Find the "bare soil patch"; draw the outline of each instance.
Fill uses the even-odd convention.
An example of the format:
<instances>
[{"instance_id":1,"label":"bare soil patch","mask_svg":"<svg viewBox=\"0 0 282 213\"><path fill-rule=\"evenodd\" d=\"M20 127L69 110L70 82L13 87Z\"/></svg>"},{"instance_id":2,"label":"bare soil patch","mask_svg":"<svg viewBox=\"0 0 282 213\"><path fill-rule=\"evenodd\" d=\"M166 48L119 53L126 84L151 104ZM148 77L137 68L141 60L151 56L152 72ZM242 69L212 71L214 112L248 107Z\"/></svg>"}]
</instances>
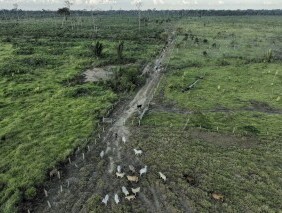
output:
<instances>
[{"instance_id":1,"label":"bare soil patch","mask_svg":"<svg viewBox=\"0 0 282 213\"><path fill-rule=\"evenodd\" d=\"M86 70L83 74L85 78L84 82L97 82L105 80L109 80L111 78L112 74L110 68L94 68L92 69Z\"/></svg>"}]
</instances>

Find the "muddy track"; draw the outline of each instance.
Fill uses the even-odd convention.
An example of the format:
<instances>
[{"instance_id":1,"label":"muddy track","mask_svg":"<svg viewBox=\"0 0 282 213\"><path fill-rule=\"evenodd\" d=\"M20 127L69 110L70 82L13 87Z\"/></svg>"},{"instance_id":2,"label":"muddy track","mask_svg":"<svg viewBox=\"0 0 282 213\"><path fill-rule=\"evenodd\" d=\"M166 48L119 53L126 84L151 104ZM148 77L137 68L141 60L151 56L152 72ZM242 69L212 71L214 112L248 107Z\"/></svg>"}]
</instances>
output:
<instances>
[{"instance_id":1,"label":"muddy track","mask_svg":"<svg viewBox=\"0 0 282 213\"><path fill-rule=\"evenodd\" d=\"M89 212L89 206L92 206L91 210L97 208L103 208L103 212L112 212L118 206L127 205L127 209L132 207L131 203L125 200L120 188L125 185L129 192L132 186L134 189L142 184L142 189L136 200L134 205L138 206L145 212L166 212L165 203L162 198L161 193L156 191L153 186L143 188L143 186L147 186L152 184L143 175L138 183L129 183L126 178L118 179L115 175L118 164L127 175L138 175L138 172L134 173L129 170L129 165L134 165L137 172L145 166L141 158L135 156L133 150L125 150L126 143L130 143L130 130L126 125L132 117L136 114L142 115L148 108L149 104L152 99L160 81L164 68L162 66L163 62L169 58L174 46L174 39L170 38L168 43L154 63L148 73L148 65L145 69L149 75L146 84L142 87L131 101L121 103L119 107L114 112L111 117L115 122L104 129L102 133L90 143L87 150L78 150L71 161L61 169L59 177L54 177L45 184L41 198L32 203L24 203L22 210L26 212L54 212L58 213L62 212ZM103 206L101 198L104 198L107 193L109 196L109 201L107 206ZM117 205L114 201L114 195L117 193L121 202ZM136 105L142 105L142 110L138 109Z\"/></svg>"}]
</instances>

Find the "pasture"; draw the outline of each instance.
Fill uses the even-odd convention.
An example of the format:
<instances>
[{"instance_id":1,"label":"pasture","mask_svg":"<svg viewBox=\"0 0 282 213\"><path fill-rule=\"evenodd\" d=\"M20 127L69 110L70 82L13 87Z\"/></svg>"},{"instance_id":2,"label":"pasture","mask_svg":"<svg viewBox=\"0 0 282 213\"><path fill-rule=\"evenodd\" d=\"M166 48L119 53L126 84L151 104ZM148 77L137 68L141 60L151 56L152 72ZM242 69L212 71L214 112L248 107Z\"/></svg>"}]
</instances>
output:
<instances>
[{"instance_id":1,"label":"pasture","mask_svg":"<svg viewBox=\"0 0 282 213\"><path fill-rule=\"evenodd\" d=\"M75 13L66 19L47 13L39 17L1 19L0 27L0 213L34 210L38 212L167 212L279 212L282 208L281 198L282 172L282 132L282 57L282 27L281 16L200 16L196 14L190 17L177 12L157 12L147 11L139 32L137 14L117 12L110 14L97 13L84 16ZM84 71L94 69L110 71L112 78L94 82L85 82ZM113 203L113 193L121 194L121 185L139 189L136 199L132 197L122 198L119 206ZM139 103L140 98L151 103L139 124L138 111L146 107ZM105 115L117 122L104 128L100 122ZM49 178L49 172L55 168L60 169L62 176ZM126 172L114 175L118 163ZM157 59L164 62L159 70L154 68ZM129 171L129 163L138 168L137 172ZM149 97L157 85L152 102ZM141 74L148 63L149 71ZM44 197L43 188L50 194ZM110 194L110 205L105 205L108 199ZM137 101L129 104L134 96ZM144 175L137 174L142 170Z\"/></svg>"},{"instance_id":2,"label":"pasture","mask_svg":"<svg viewBox=\"0 0 282 213\"><path fill-rule=\"evenodd\" d=\"M15 208L19 201L34 199L37 195L41 184L47 179L49 170L65 161L68 156L72 155L77 147L84 148L89 141L90 137L97 133L97 125L100 120L118 99L132 93L143 84L144 79L138 76L143 67L157 54L164 44L163 38L159 35L164 32L165 23L156 27L151 22L142 27L142 32L138 33L136 19L120 16L97 16L93 17L80 17L72 16L62 25L62 17L29 19L15 20L17 19L1 20L0 25L0 124L0 212L16 212ZM116 74L114 81L105 81L93 83L84 83L83 72L88 68L110 66ZM95 55L94 47L98 40L103 46L103 50L100 56ZM124 41L124 49L122 58L117 57L117 47L120 41Z\"/></svg>"},{"instance_id":3,"label":"pasture","mask_svg":"<svg viewBox=\"0 0 282 213\"><path fill-rule=\"evenodd\" d=\"M158 196L162 197L160 205L161 210L203 212L279 212L282 208L281 196L282 158L281 144L282 140L281 130L282 126L282 70L281 55L282 41L281 22L278 17L204 17L181 19L177 43L171 58L167 63L167 69L148 112L144 117L140 127L132 125L133 143L128 146L128 150L138 147L144 151L146 157L142 159L149 168L148 180L147 184L153 188ZM164 184L158 177L159 170L167 176L167 180ZM270 48L273 54L269 60L267 53ZM195 82L194 86L189 88Z\"/></svg>"}]
</instances>

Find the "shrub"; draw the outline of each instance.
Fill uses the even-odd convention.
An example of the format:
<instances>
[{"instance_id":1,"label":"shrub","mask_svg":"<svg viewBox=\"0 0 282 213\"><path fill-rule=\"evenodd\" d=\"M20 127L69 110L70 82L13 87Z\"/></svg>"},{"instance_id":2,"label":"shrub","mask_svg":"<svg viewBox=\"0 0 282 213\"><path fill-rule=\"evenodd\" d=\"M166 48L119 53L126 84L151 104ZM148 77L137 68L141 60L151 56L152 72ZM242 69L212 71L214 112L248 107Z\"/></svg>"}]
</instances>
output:
<instances>
[{"instance_id":1,"label":"shrub","mask_svg":"<svg viewBox=\"0 0 282 213\"><path fill-rule=\"evenodd\" d=\"M113 90L119 92L134 90L136 88L144 84L145 80L145 77L140 75L139 70L137 67L127 67L126 69L122 68L119 68L114 71L114 74L112 79L108 81L108 83Z\"/></svg>"},{"instance_id":2,"label":"shrub","mask_svg":"<svg viewBox=\"0 0 282 213\"><path fill-rule=\"evenodd\" d=\"M24 193L24 197L29 200L34 199L37 194L36 188L35 187L31 187L27 189Z\"/></svg>"},{"instance_id":3,"label":"shrub","mask_svg":"<svg viewBox=\"0 0 282 213\"><path fill-rule=\"evenodd\" d=\"M124 41L123 41L121 42L120 42L117 48L117 50L118 60L122 60L123 58L124 43Z\"/></svg>"},{"instance_id":4,"label":"shrub","mask_svg":"<svg viewBox=\"0 0 282 213\"><path fill-rule=\"evenodd\" d=\"M11 37L7 37L5 38L1 41L9 43L12 42L12 38Z\"/></svg>"},{"instance_id":5,"label":"shrub","mask_svg":"<svg viewBox=\"0 0 282 213\"><path fill-rule=\"evenodd\" d=\"M250 125L246 126L245 127L244 125L243 130L253 135L257 135L261 132L255 127Z\"/></svg>"},{"instance_id":6,"label":"shrub","mask_svg":"<svg viewBox=\"0 0 282 213\"><path fill-rule=\"evenodd\" d=\"M12 63L8 62L9 63L6 63L0 67L0 74L4 76L11 76L15 74L23 74L32 73L32 70L29 68L25 66L23 66L20 64L16 63Z\"/></svg>"},{"instance_id":7,"label":"shrub","mask_svg":"<svg viewBox=\"0 0 282 213\"><path fill-rule=\"evenodd\" d=\"M167 41L168 37L168 33L164 32L163 32L159 34L159 38L164 41Z\"/></svg>"},{"instance_id":8,"label":"shrub","mask_svg":"<svg viewBox=\"0 0 282 213\"><path fill-rule=\"evenodd\" d=\"M32 55L34 52L34 48L32 47L22 47L18 49L15 51L16 54L21 55Z\"/></svg>"},{"instance_id":9,"label":"shrub","mask_svg":"<svg viewBox=\"0 0 282 213\"><path fill-rule=\"evenodd\" d=\"M222 66L226 66L230 65L230 62L226 61L228 60L222 59L218 59L216 63L217 65Z\"/></svg>"},{"instance_id":10,"label":"shrub","mask_svg":"<svg viewBox=\"0 0 282 213\"><path fill-rule=\"evenodd\" d=\"M194 125L194 126L199 127L201 127L207 129L212 129L211 121L210 120L207 116L200 112L196 112L193 116L191 120Z\"/></svg>"},{"instance_id":11,"label":"shrub","mask_svg":"<svg viewBox=\"0 0 282 213\"><path fill-rule=\"evenodd\" d=\"M268 63L272 61L273 57L273 53L272 49L270 49L266 52L265 57L265 62L269 62Z\"/></svg>"},{"instance_id":12,"label":"shrub","mask_svg":"<svg viewBox=\"0 0 282 213\"><path fill-rule=\"evenodd\" d=\"M95 45L91 45L90 48L96 57L101 57L102 53L104 47L103 44L98 41L97 41Z\"/></svg>"}]
</instances>

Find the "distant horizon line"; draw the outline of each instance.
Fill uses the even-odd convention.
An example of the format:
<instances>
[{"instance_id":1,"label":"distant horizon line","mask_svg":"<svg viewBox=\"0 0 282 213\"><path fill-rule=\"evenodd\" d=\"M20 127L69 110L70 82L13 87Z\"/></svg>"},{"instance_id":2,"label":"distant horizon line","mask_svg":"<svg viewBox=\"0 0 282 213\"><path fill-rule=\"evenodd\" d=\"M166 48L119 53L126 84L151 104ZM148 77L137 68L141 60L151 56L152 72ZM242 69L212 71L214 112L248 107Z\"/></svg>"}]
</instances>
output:
<instances>
[{"instance_id":1,"label":"distant horizon line","mask_svg":"<svg viewBox=\"0 0 282 213\"><path fill-rule=\"evenodd\" d=\"M249 10L256 11L277 11L277 10L281 11L282 9L253 9L249 8L251 9L146 9L140 10L143 11L251 11ZM103 12L112 11L137 11L137 9L97 9L93 10L83 9L69 9L72 11L82 11L86 12L97 11ZM66 7L59 7L56 9L43 9L45 8L33 10L22 9L18 9L18 10L25 11L48 11L52 12L53 11L57 11L57 9L64 8ZM0 11L7 10L12 11L16 9L5 9L1 8Z\"/></svg>"}]
</instances>

